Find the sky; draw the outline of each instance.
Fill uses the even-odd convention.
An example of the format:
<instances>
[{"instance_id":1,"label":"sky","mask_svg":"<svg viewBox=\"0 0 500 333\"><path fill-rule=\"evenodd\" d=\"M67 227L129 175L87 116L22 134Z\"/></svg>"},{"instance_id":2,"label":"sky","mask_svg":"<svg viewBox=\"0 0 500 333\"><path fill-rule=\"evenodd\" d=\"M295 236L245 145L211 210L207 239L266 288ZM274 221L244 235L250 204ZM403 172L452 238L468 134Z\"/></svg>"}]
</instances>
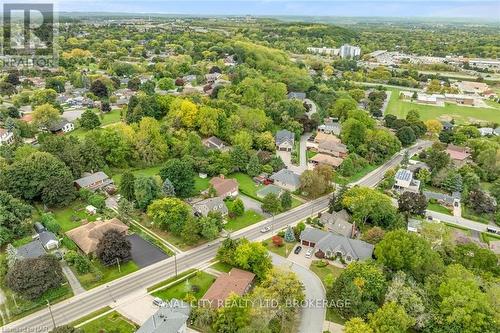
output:
<instances>
[{"instance_id":1,"label":"sky","mask_svg":"<svg viewBox=\"0 0 500 333\"><path fill-rule=\"evenodd\" d=\"M196 1L188 0L181 1L169 0L66 0L56 0L59 11L98 12L149 13L199 15L225 15L284 16L354 16L363 17L368 16L391 17L466 17L487 18L500 21L500 0L492 1L468 0L403 0L397 1L375 0L314 0L310 1L302 0L240 0L226 1L200 0Z\"/></svg>"}]
</instances>

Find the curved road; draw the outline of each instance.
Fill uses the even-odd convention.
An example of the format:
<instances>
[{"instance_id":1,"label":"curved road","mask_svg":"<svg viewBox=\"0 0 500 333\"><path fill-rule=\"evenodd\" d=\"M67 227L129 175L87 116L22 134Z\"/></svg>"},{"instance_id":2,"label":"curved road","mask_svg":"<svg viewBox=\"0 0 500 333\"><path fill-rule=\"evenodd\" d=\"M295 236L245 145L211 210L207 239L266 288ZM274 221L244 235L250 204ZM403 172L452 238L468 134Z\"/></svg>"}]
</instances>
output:
<instances>
[{"instance_id":1,"label":"curved road","mask_svg":"<svg viewBox=\"0 0 500 333\"><path fill-rule=\"evenodd\" d=\"M276 254L271 253L273 265L278 266L284 266L294 272L302 282L305 288L305 300L308 301L307 306L302 307L301 319L298 332L301 333L308 333L315 332L319 333L323 331L323 325L326 313L326 308L321 305L321 301L326 299L326 291L321 281L315 273L308 269L302 266ZM315 306L310 304L315 304Z\"/></svg>"}]
</instances>

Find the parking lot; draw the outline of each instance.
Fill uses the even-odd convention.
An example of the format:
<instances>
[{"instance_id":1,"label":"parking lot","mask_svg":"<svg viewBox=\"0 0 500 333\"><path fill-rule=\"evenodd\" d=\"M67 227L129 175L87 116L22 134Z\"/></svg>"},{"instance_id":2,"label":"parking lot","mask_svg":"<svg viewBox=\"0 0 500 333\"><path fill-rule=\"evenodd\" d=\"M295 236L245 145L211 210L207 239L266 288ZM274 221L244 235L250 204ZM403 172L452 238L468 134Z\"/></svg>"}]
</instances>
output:
<instances>
[{"instance_id":1,"label":"parking lot","mask_svg":"<svg viewBox=\"0 0 500 333\"><path fill-rule=\"evenodd\" d=\"M310 258L306 258L306 252L312 248L305 246L301 245L299 245L303 247L299 254L295 254L295 250L299 244L297 244L293 249L287 258L291 261L307 268L309 268L312 261L314 257L312 254Z\"/></svg>"}]
</instances>

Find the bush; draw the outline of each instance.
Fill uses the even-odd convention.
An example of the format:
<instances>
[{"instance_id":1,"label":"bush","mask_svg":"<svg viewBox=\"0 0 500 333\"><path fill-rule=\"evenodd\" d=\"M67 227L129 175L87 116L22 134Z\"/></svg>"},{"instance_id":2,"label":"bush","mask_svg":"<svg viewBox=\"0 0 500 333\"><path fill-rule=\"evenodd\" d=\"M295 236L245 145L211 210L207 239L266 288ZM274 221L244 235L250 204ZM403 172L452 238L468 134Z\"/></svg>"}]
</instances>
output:
<instances>
[{"instance_id":1,"label":"bush","mask_svg":"<svg viewBox=\"0 0 500 333\"><path fill-rule=\"evenodd\" d=\"M74 251L68 251L65 256L65 260L67 261L69 265L74 266L78 273L80 274L84 274L88 273L92 270L92 266L90 260L86 257Z\"/></svg>"},{"instance_id":2,"label":"bush","mask_svg":"<svg viewBox=\"0 0 500 333\"><path fill-rule=\"evenodd\" d=\"M98 209L103 209L105 206L105 198L102 196L98 194L92 194L88 199L88 203Z\"/></svg>"},{"instance_id":3,"label":"bush","mask_svg":"<svg viewBox=\"0 0 500 333\"><path fill-rule=\"evenodd\" d=\"M47 230L56 234L60 231L61 227L58 223L53 214L51 213L43 213L41 216L41 222L42 224Z\"/></svg>"}]
</instances>

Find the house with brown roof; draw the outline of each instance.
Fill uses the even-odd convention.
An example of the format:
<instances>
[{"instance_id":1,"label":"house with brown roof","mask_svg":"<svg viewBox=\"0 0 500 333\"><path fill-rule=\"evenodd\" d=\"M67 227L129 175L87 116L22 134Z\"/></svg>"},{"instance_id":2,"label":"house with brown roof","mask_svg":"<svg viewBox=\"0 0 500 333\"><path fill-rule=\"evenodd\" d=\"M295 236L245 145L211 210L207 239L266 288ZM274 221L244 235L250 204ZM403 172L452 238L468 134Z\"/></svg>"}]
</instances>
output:
<instances>
[{"instance_id":1,"label":"house with brown roof","mask_svg":"<svg viewBox=\"0 0 500 333\"><path fill-rule=\"evenodd\" d=\"M224 273L218 277L214 283L210 287L202 298L201 300L202 304L215 308L223 307L225 301L231 294L235 294L241 296L248 292L250 289L255 276L253 273L233 267L229 273Z\"/></svg>"},{"instance_id":2,"label":"house with brown roof","mask_svg":"<svg viewBox=\"0 0 500 333\"><path fill-rule=\"evenodd\" d=\"M449 144L446 149L446 152L450 157L452 161L455 165L460 167L461 166L465 164L470 156L469 149L465 147L456 146L451 144Z\"/></svg>"},{"instance_id":3,"label":"house with brown roof","mask_svg":"<svg viewBox=\"0 0 500 333\"><path fill-rule=\"evenodd\" d=\"M309 160L311 167L315 167L318 165L327 165L333 168L337 168L343 161L343 159L341 158L320 153L314 156Z\"/></svg>"},{"instance_id":4,"label":"house with brown roof","mask_svg":"<svg viewBox=\"0 0 500 333\"><path fill-rule=\"evenodd\" d=\"M108 231L112 230L116 230L123 234L127 234L129 227L122 222L116 218L112 218L114 219L103 221L97 221L88 223L79 227L66 232L66 234L70 239L74 241L79 248L87 255L93 253L97 248L97 246L104 234Z\"/></svg>"},{"instance_id":5,"label":"house with brown roof","mask_svg":"<svg viewBox=\"0 0 500 333\"><path fill-rule=\"evenodd\" d=\"M211 186L215 189L217 196L224 199L230 197L234 198L234 197L238 196L239 192L239 185L236 179L226 179L224 175L220 175L220 176L212 178L209 182Z\"/></svg>"}]
</instances>

